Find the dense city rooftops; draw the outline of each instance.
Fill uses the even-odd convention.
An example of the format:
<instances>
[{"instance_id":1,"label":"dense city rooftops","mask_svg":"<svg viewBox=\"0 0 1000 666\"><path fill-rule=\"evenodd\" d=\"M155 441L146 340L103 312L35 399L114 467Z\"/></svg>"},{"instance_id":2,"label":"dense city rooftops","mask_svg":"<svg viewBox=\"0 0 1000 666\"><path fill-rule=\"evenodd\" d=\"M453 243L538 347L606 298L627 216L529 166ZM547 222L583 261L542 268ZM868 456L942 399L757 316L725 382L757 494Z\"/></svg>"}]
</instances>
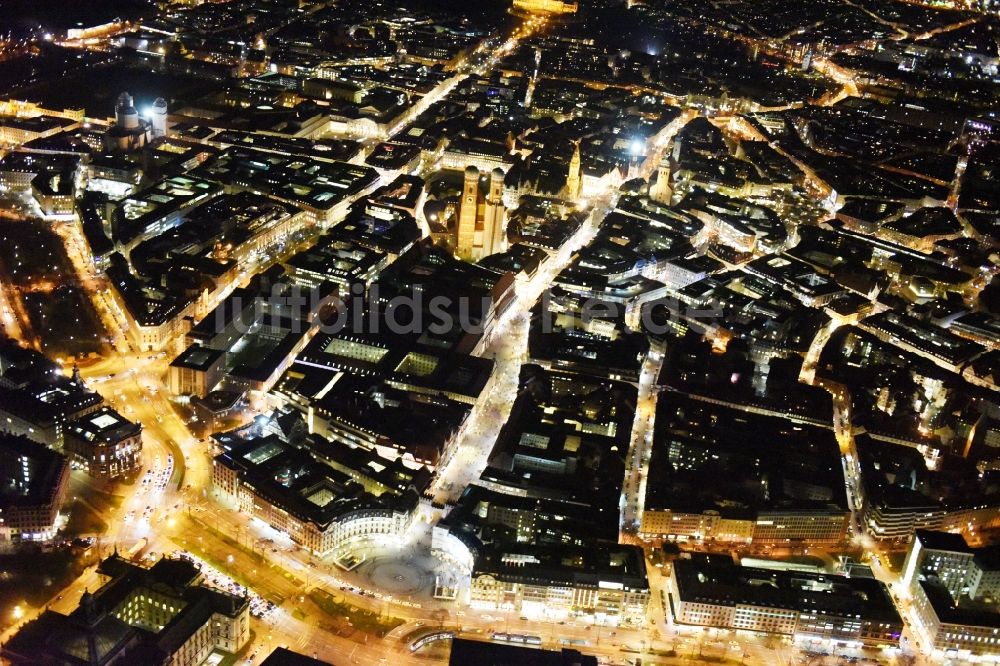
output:
<instances>
[{"instance_id":1,"label":"dense city rooftops","mask_svg":"<svg viewBox=\"0 0 1000 666\"><path fill-rule=\"evenodd\" d=\"M377 182L377 173L371 168L340 162L311 160L307 158L266 153L234 147L227 150L194 171L194 175L219 182L230 187L239 187L267 193L279 198L320 211L327 211Z\"/></svg>"},{"instance_id":2,"label":"dense city rooftops","mask_svg":"<svg viewBox=\"0 0 1000 666\"><path fill-rule=\"evenodd\" d=\"M63 663L102 663L115 660L134 660L150 664L168 659L206 625L221 616L236 620L247 612L248 600L200 584L201 576L197 566L187 561L162 559L149 569L133 564L116 554L99 563L98 572L109 578L95 593L84 591L78 607L67 615L49 609L25 625L4 647L4 656L16 663L30 663L39 659ZM155 594L162 606L162 613L124 612L131 599L144 594ZM153 616L162 616L164 621L153 622Z\"/></svg>"},{"instance_id":3,"label":"dense city rooftops","mask_svg":"<svg viewBox=\"0 0 1000 666\"><path fill-rule=\"evenodd\" d=\"M255 492L300 520L312 522L319 530L324 530L346 514L362 511L390 511L401 503L416 502L416 493L372 495L347 474L319 461L306 449L296 448L274 435L246 439L238 436L218 439L224 452L215 459L215 464L228 467L236 472L245 483L253 487Z\"/></svg>"},{"instance_id":4,"label":"dense city rooftops","mask_svg":"<svg viewBox=\"0 0 1000 666\"><path fill-rule=\"evenodd\" d=\"M750 518L763 511L816 512L848 512L838 445L832 432L813 426L799 425L783 419L759 415L667 392L658 399L655 438L660 444L652 449L645 506L683 512L719 511L721 515Z\"/></svg>"},{"instance_id":5,"label":"dense city rooftops","mask_svg":"<svg viewBox=\"0 0 1000 666\"><path fill-rule=\"evenodd\" d=\"M175 224L177 220L171 221L172 215L178 218L184 212L221 192L221 188L207 181L186 176L174 176L161 181L123 200L116 210L116 224L112 225L115 240L125 245L151 233L155 233Z\"/></svg>"},{"instance_id":6,"label":"dense city rooftops","mask_svg":"<svg viewBox=\"0 0 1000 666\"><path fill-rule=\"evenodd\" d=\"M122 496L121 516L86 498L19 535L4 505L0 550L52 539L28 568L78 550L82 506L137 562L169 537L239 578L249 600L200 588L203 571L189 561L166 559L145 570L116 555L98 566L106 585L68 616L44 610L3 646L14 662L145 663L255 661L265 642L339 659L327 633L347 627L363 640L347 659L379 659L372 636L402 636L418 658L425 642L452 639L452 663L588 665L599 659L499 645L558 643L615 662L647 662L690 647L671 627L686 624L730 633L697 646L699 658L782 663L816 651L854 660L872 643L930 660L997 657L1000 511L1000 179L1000 60L996 0L728 0L708 4L675 0L407 0L401 3L304 0L113 0L114 7L44 0L0 0L11 26L0 45L0 328L24 346L0 344L0 504L41 497L64 451L93 476L110 481L145 467L141 482L99 486ZM258 593L323 609L332 622L302 633L300 619L254 622L257 644L242 653ZM36 589L20 591L13 618L58 594L59 571L18 571L13 562L2 583ZM888 593L890 553L908 542L944 552L921 564L919 585ZM942 573L952 600L932 580L945 560L962 560L964 578ZM212 506L160 492L177 479ZM489 633L490 646L450 636L466 629ZM246 631L240 645L225 644L233 620ZM75 599L85 579L61 592Z\"/></svg>"},{"instance_id":7,"label":"dense city rooftops","mask_svg":"<svg viewBox=\"0 0 1000 666\"><path fill-rule=\"evenodd\" d=\"M957 367L972 360L984 351L983 347L935 326L929 325L897 312L885 312L866 319L862 327L885 336L893 343L904 346L934 361Z\"/></svg>"},{"instance_id":8,"label":"dense city rooftops","mask_svg":"<svg viewBox=\"0 0 1000 666\"><path fill-rule=\"evenodd\" d=\"M360 202L351 208L351 212L330 231L330 237L353 243L376 252L397 256L407 253L421 237L420 229L411 213L390 204L385 205L368 202Z\"/></svg>"},{"instance_id":9,"label":"dense city rooftops","mask_svg":"<svg viewBox=\"0 0 1000 666\"><path fill-rule=\"evenodd\" d=\"M65 376L61 368L36 351L22 348L8 338L0 337L0 431L11 432L28 436L32 439L52 445L61 444L61 427L66 421L95 411L102 405L103 399L101 395L88 389L82 384Z\"/></svg>"}]
</instances>

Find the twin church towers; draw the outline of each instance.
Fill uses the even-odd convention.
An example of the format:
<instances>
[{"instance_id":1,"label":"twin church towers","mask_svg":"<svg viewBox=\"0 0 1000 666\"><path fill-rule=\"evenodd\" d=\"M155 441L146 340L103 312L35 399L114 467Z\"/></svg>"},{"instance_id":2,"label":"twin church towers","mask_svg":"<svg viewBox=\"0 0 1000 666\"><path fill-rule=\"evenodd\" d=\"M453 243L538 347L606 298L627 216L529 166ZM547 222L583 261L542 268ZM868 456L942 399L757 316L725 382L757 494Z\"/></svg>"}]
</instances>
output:
<instances>
[{"instance_id":1,"label":"twin church towers","mask_svg":"<svg viewBox=\"0 0 1000 666\"><path fill-rule=\"evenodd\" d=\"M458 257L464 261L477 262L486 256L507 251L507 212L503 203L505 172L499 167L492 170L488 178L475 166L469 166L465 169L455 242L455 250ZM578 204L583 194L583 180L580 145L577 141L569 165L565 186L558 194L562 199L573 204Z\"/></svg>"},{"instance_id":2,"label":"twin church towers","mask_svg":"<svg viewBox=\"0 0 1000 666\"><path fill-rule=\"evenodd\" d=\"M487 256L504 251L507 243L507 218L503 200L504 173L501 168L496 168L490 173L488 185L484 188L480 186L480 170L474 166L468 166L465 170L457 233L456 252L459 258L466 261L475 262Z\"/></svg>"}]
</instances>

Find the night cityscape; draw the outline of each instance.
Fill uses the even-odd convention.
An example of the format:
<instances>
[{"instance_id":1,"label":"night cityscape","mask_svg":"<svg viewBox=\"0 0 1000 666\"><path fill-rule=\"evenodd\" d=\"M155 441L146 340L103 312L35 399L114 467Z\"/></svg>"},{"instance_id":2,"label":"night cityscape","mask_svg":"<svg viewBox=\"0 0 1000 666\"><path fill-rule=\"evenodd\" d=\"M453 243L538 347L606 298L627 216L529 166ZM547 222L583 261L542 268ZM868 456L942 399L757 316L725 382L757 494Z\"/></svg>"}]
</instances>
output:
<instances>
[{"instance_id":1,"label":"night cityscape","mask_svg":"<svg viewBox=\"0 0 1000 666\"><path fill-rule=\"evenodd\" d=\"M51 666L413 666L951 665L1000 663L1000 4L995 0L399 0L0 0L0 664Z\"/></svg>"}]
</instances>

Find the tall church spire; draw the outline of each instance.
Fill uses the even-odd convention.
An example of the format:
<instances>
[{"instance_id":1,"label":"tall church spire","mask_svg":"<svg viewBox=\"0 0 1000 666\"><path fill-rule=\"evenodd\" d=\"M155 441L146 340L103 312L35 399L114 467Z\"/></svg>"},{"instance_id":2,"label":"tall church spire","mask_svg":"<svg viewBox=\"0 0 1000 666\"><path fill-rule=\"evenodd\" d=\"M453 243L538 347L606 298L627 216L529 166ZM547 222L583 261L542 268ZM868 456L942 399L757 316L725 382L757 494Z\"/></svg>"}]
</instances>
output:
<instances>
[{"instance_id":1,"label":"tall church spire","mask_svg":"<svg viewBox=\"0 0 1000 666\"><path fill-rule=\"evenodd\" d=\"M567 179L566 188L566 198L571 201L575 201L579 199L582 193L582 179L581 177L582 163L580 147L580 142L576 141L574 147L574 152L570 162Z\"/></svg>"},{"instance_id":2,"label":"tall church spire","mask_svg":"<svg viewBox=\"0 0 1000 666\"><path fill-rule=\"evenodd\" d=\"M479 170L474 166L468 166L464 173L463 193L459 209L459 222L457 232L456 254L463 260L468 261L473 260L473 250L477 217L477 212L479 193Z\"/></svg>"},{"instance_id":3,"label":"tall church spire","mask_svg":"<svg viewBox=\"0 0 1000 666\"><path fill-rule=\"evenodd\" d=\"M506 244L506 212L503 202L504 173L499 167L491 171L489 189L487 194L483 228L482 255L483 257L504 251Z\"/></svg>"}]
</instances>

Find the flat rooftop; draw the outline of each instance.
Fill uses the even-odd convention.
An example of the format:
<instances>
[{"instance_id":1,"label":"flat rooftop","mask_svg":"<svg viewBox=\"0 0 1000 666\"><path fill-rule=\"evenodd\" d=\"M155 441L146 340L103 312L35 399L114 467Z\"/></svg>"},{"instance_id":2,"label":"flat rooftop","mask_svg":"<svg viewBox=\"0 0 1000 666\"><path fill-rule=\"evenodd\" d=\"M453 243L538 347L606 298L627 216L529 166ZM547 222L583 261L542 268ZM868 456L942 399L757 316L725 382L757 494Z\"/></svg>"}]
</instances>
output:
<instances>
[{"instance_id":1,"label":"flat rooftop","mask_svg":"<svg viewBox=\"0 0 1000 666\"><path fill-rule=\"evenodd\" d=\"M689 559L676 560L673 565L680 601L728 606L747 605L817 613L895 623L902 627L902 622L884 585L873 578L849 578L845 576L738 566L726 557L708 557L696 555Z\"/></svg>"},{"instance_id":2,"label":"flat rooftop","mask_svg":"<svg viewBox=\"0 0 1000 666\"><path fill-rule=\"evenodd\" d=\"M64 456L40 444L21 436L0 434L0 509L16 506L28 506L46 503L54 497L60 482L67 469L67 461Z\"/></svg>"},{"instance_id":3,"label":"flat rooftop","mask_svg":"<svg viewBox=\"0 0 1000 666\"><path fill-rule=\"evenodd\" d=\"M131 422L109 407L105 406L93 413L72 422L67 425L68 432L85 441L90 443L115 441L136 435L141 432L141 425Z\"/></svg>"}]
</instances>

